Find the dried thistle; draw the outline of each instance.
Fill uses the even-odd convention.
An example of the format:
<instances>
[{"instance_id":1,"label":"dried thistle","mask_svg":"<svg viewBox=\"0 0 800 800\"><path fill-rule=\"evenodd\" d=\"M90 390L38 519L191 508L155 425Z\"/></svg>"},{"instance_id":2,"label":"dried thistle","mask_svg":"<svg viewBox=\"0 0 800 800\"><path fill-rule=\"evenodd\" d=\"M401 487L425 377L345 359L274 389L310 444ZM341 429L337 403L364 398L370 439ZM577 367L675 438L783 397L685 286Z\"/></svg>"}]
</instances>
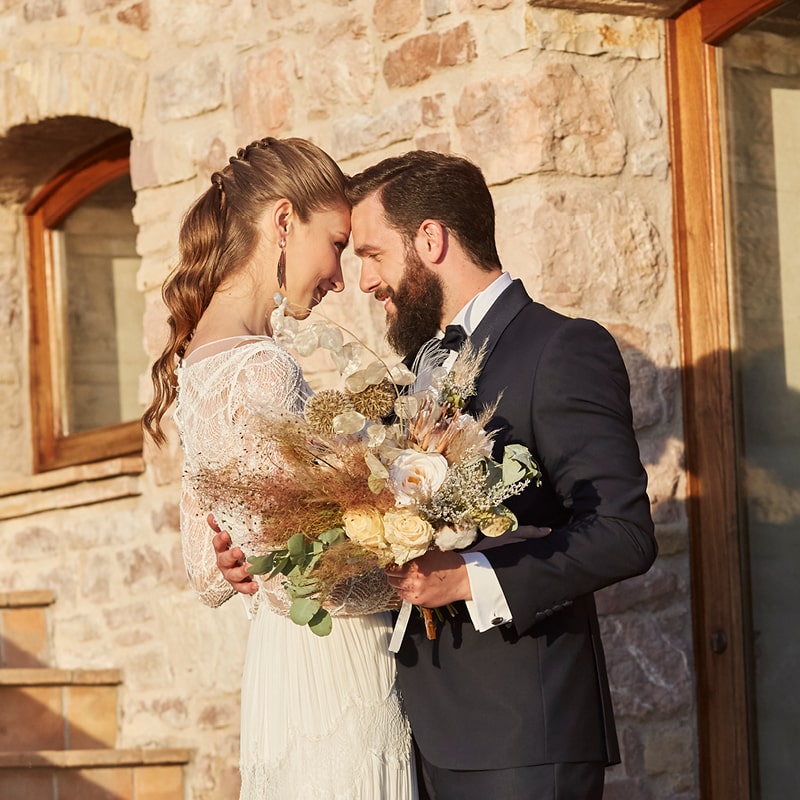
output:
<instances>
[{"instance_id":1,"label":"dried thistle","mask_svg":"<svg viewBox=\"0 0 800 800\"><path fill-rule=\"evenodd\" d=\"M388 379L376 384L368 385L363 391L356 393L348 393L347 395L354 408L365 417L372 420L378 420L392 413L398 394L396 387Z\"/></svg>"},{"instance_id":2,"label":"dried thistle","mask_svg":"<svg viewBox=\"0 0 800 800\"><path fill-rule=\"evenodd\" d=\"M323 390L311 397L306 404L305 411L305 418L309 425L316 431L323 434L333 434L333 420L338 415L354 409L359 410L353 401L353 397L337 390Z\"/></svg>"}]
</instances>

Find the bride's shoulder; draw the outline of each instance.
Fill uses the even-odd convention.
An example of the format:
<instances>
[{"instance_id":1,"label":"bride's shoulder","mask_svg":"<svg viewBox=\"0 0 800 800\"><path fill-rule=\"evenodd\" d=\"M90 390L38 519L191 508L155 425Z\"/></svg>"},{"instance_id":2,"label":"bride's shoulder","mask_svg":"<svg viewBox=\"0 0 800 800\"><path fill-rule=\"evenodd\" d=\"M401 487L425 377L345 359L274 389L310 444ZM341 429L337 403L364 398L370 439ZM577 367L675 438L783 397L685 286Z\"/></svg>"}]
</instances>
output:
<instances>
[{"instance_id":1,"label":"bride's shoulder","mask_svg":"<svg viewBox=\"0 0 800 800\"><path fill-rule=\"evenodd\" d=\"M301 373L301 368L296 358L279 343L271 337L265 336L248 340L237 346L232 352L232 358L237 362L240 369L255 368L272 368L287 371Z\"/></svg>"}]
</instances>

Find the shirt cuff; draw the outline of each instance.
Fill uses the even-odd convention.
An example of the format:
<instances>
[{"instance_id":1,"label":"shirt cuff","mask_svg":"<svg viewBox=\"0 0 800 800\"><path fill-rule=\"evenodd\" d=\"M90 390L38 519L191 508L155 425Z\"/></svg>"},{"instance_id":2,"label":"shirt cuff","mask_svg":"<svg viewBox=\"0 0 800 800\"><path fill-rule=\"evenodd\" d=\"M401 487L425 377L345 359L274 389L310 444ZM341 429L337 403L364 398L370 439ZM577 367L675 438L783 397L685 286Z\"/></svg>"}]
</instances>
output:
<instances>
[{"instance_id":1,"label":"shirt cuff","mask_svg":"<svg viewBox=\"0 0 800 800\"><path fill-rule=\"evenodd\" d=\"M464 552L460 553L465 562L472 596L472 600L464 601L476 631L483 632L512 621L512 615L498 579L488 560L484 554L477 552Z\"/></svg>"}]
</instances>

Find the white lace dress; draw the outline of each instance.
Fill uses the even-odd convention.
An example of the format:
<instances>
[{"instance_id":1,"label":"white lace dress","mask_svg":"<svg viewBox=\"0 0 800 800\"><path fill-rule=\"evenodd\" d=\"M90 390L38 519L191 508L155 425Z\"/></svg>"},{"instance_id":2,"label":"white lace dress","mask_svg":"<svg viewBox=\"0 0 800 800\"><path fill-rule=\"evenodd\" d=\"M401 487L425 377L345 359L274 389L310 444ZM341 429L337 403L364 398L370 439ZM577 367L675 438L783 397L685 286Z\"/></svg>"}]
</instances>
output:
<instances>
[{"instance_id":1,"label":"white lace dress","mask_svg":"<svg viewBox=\"0 0 800 800\"><path fill-rule=\"evenodd\" d=\"M287 618L288 604L278 579L262 584L255 601L242 681L241 764L241 800L414 800L416 784L410 751L410 733L396 689L394 660L388 649L390 614L384 610L392 597L381 572L352 584L327 606L334 617L333 632L322 639ZM199 348L178 370L179 391L175 414L185 458L181 511L181 529L184 558L190 581L204 603L217 607L234 593L218 572L206 517L210 511L230 531L233 541L248 553L250 537L258 522L232 501L211 507L198 496L192 479L202 469L236 465L238 470L268 472L275 467L263 447L251 446L244 423L250 411L267 408L298 412L309 392L296 361L268 337L237 337Z\"/></svg>"}]
</instances>

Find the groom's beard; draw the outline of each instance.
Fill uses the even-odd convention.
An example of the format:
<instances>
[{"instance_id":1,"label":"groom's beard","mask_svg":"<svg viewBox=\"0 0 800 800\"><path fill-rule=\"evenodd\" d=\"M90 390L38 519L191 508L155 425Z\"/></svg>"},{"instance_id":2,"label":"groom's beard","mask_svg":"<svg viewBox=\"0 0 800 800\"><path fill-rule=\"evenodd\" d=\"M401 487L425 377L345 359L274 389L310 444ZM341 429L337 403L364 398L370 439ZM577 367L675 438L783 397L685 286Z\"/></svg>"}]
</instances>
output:
<instances>
[{"instance_id":1,"label":"groom's beard","mask_svg":"<svg viewBox=\"0 0 800 800\"><path fill-rule=\"evenodd\" d=\"M435 336L440 329L443 309L443 286L440 277L427 268L418 255L411 247L406 250L406 263L402 278L396 290L387 289L397 312L388 322L387 339L391 347L402 356L415 354L424 343Z\"/></svg>"}]
</instances>

